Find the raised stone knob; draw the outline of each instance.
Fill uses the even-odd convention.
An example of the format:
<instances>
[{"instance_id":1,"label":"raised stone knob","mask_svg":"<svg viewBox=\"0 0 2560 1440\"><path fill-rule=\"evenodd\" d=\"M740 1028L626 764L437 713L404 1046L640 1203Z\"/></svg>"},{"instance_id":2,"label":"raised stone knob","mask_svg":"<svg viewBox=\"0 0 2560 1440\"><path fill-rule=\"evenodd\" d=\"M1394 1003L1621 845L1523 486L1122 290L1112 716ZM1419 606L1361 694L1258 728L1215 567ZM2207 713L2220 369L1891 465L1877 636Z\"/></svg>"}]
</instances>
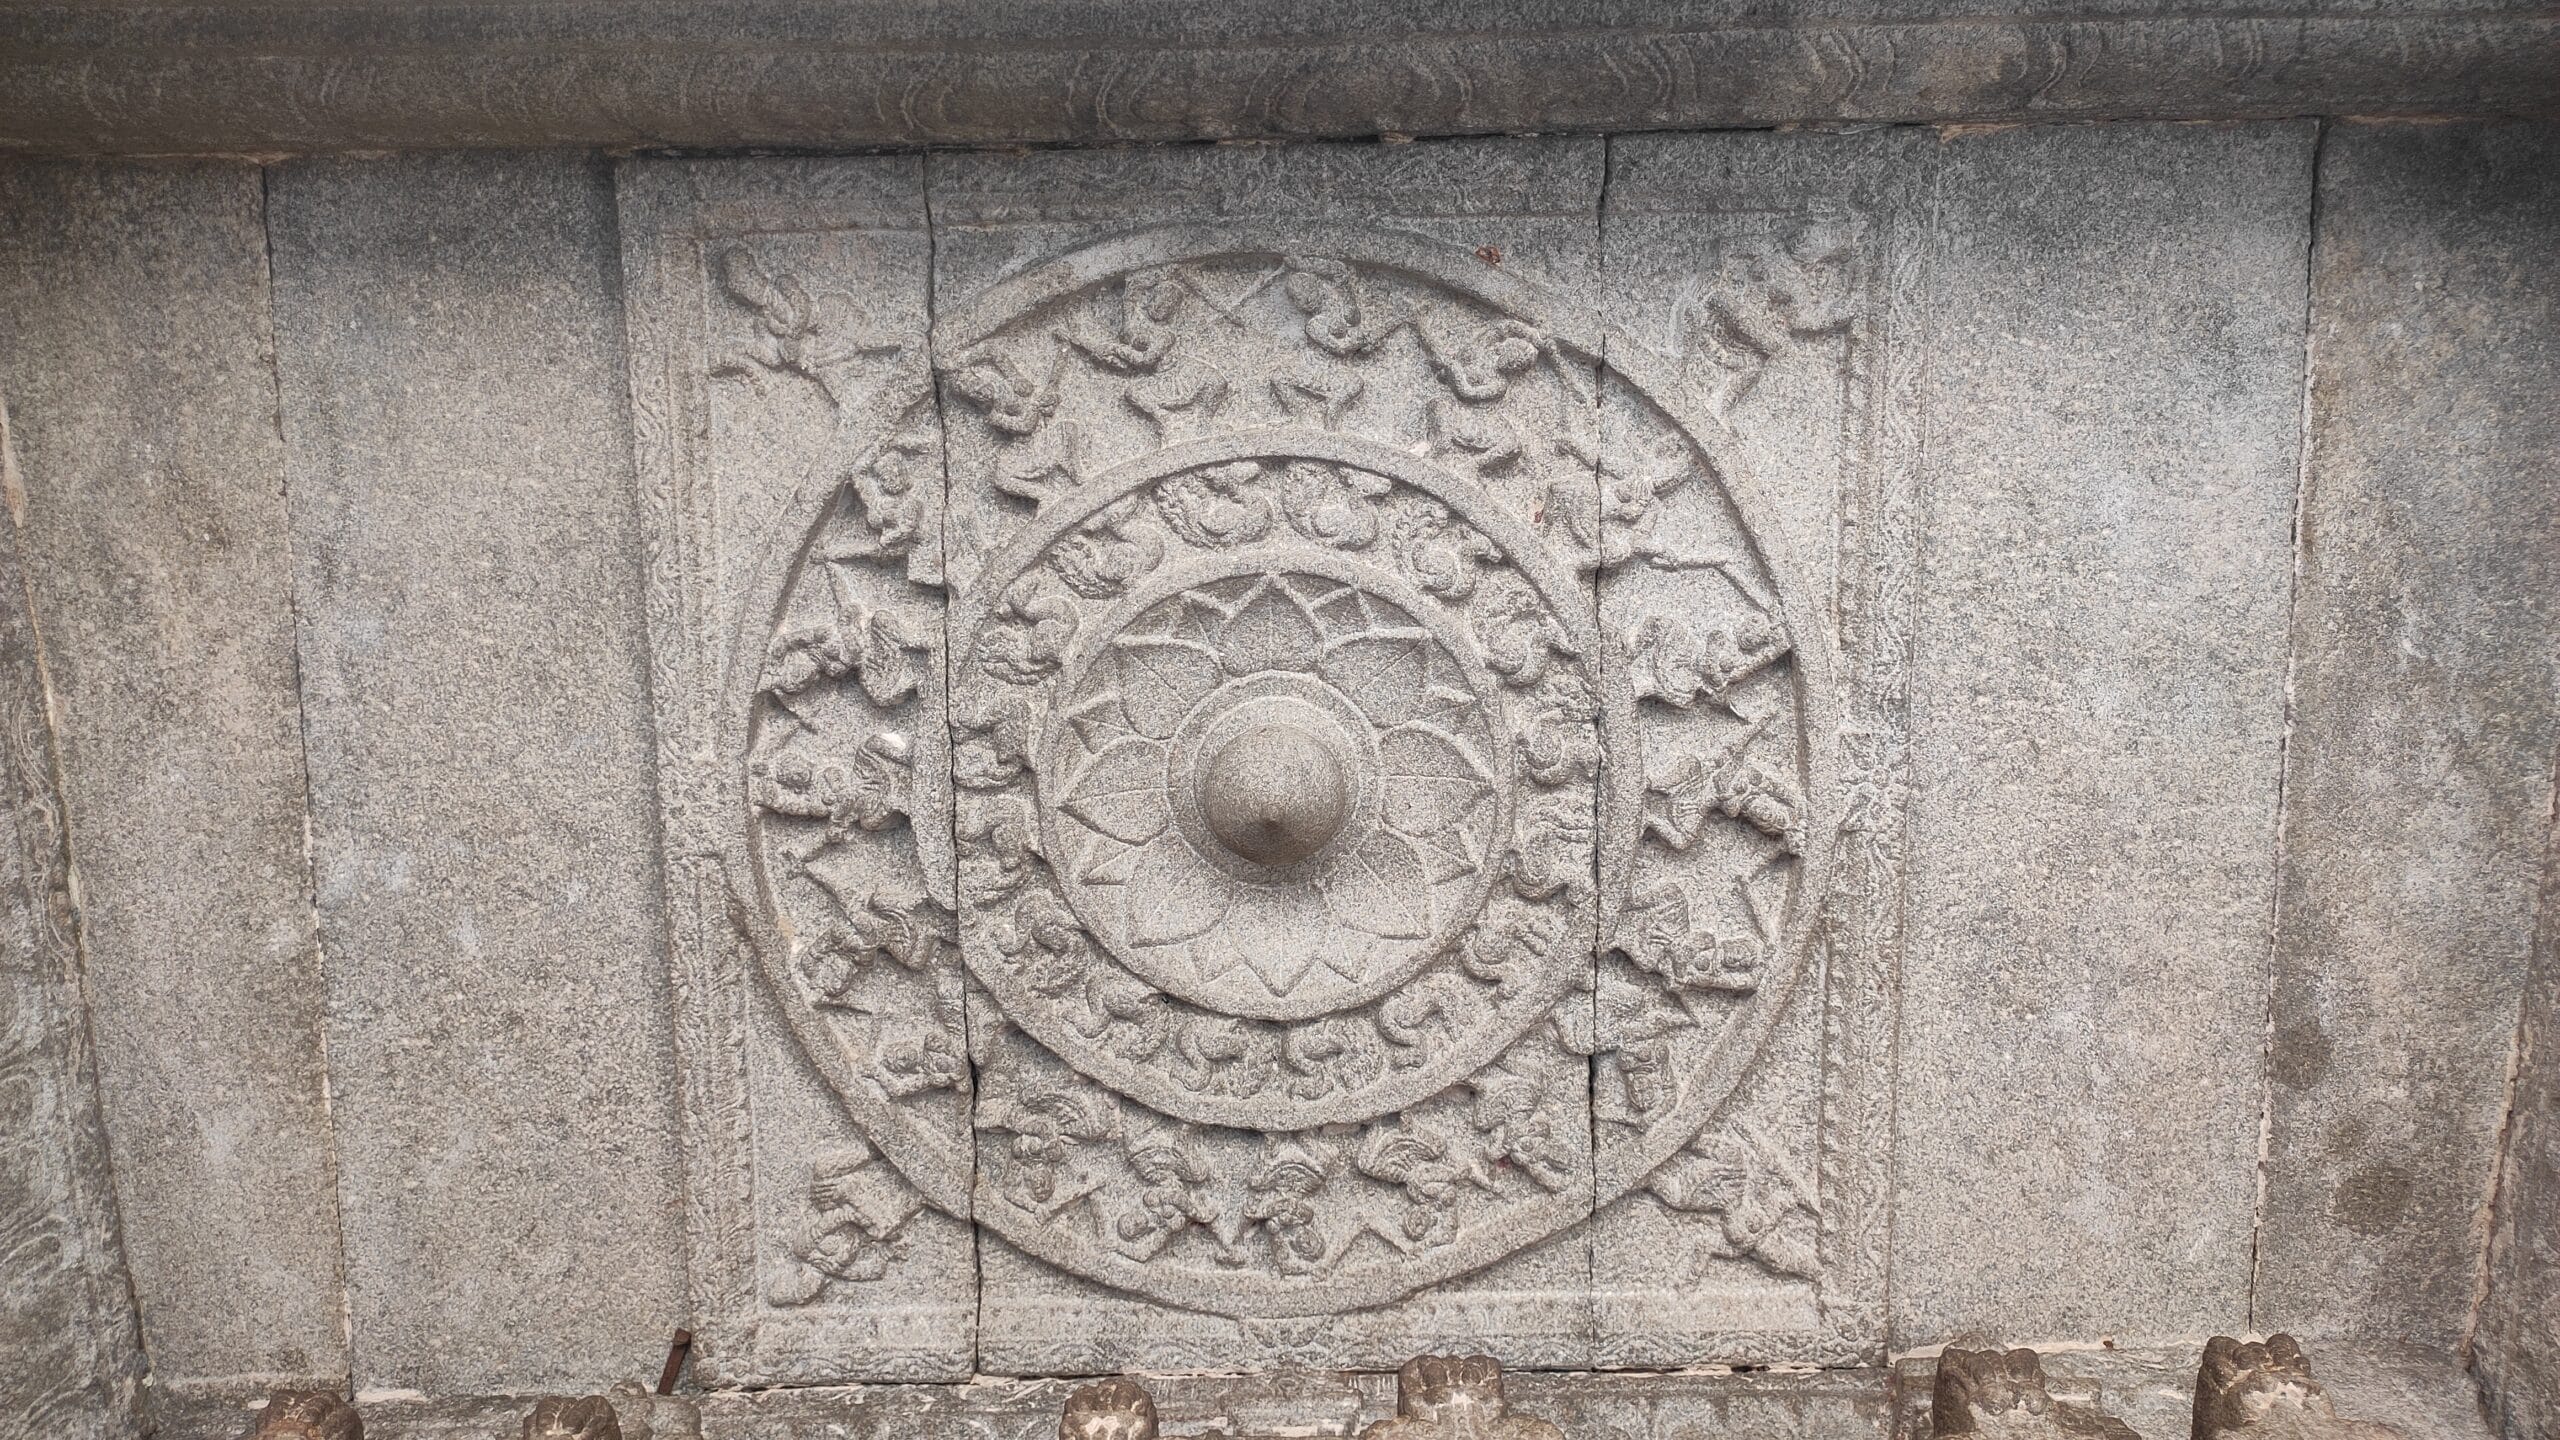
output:
<instances>
[{"instance_id":1,"label":"raised stone knob","mask_svg":"<svg viewBox=\"0 0 2560 1440\"><path fill-rule=\"evenodd\" d=\"M1231 852L1259 864L1276 867L1297 863L1323 848L1341 829L1349 815L1349 789L1342 761L1327 744L1303 728L1283 723L1264 723L1237 735L1217 750L1200 770L1196 781L1198 802L1209 829Z\"/></svg>"}]
</instances>

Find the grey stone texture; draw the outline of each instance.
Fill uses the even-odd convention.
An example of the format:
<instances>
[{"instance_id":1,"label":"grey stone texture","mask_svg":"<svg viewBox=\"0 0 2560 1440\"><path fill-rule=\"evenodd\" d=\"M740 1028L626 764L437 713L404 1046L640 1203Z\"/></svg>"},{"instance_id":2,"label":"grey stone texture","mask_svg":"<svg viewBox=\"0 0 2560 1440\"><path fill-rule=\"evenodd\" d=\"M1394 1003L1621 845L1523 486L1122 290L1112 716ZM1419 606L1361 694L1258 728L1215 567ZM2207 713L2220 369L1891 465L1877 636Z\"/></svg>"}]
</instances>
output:
<instances>
[{"instance_id":1,"label":"grey stone texture","mask_svg":"<svg viewBox=\"0 0 2560 1440\"><path fill-rule=\"evenodd\" d=\"M1759 127L1810 121L2033 121L2204 116L2552 114L2560 23L2541 5L2220 0L2170 9L2096 0L2060 7L1796 0L1740 8L1688 0L1638 7L1552 5L1530 0L1289 0L1241 7L1164 4L763 0L546 4L374 6L24 5L0 16L0 147L54 152L190 152L522 145L837 147Z\"/></svg>"},{"instance_id":2,"label":"grey stone texture","mask_svg":"<svg viewBox=\"0 0 2560 1440\"><path fill-rule=\"evenodd\" d=\"M23 595L17 545L0 551L0 722L6 757L0 764L0 814L7 818L0 853L0 1256L8 1257L0 1291L0 1346L13 1360L0 1374L0 1413L25 1432L78 1440L115 1440L136 1431L143 1360L97 1095L88 1010L82 994L77 928L37 638ZM4 396L0 393L0 497L20 486Z\"/></svg>"},{"instance_id":3,"label":"grey stone texture","mask_svg":"<svg viewBox=\"0 0 2560 1440\"><path fill-rule=\"evenodd\" d=\"M979 1366L993 1373L1217 1367L1239 1352L1300 1365L1386 1367L1424 1349L1493 1347L1522 1364L1578 1366L1592 1359L1589 1244L1572 1220L1589 1212L1593 1140L1583 1059L1442 963L1431 980L1379 997L1323 992L1356 971L1360 936L1330 899L1295 911L1233 911L1240 957L1215 981L1174 989L1179 1043L1100 1087L1119 1132L1076 1160L1115 1204L1134 1193L1174 1204L1150 1255L1145 1214L1122 1214L1123 1238L1067 1239L1085 1215L1035 1223L1034 1178L1016 1158L1028 1113L1068 1086L1027 1032L1055 1051L1065 1030L1036 996L1000 994L972 1011L981 1134L974 1214L1005 1242L983 1244ZM1485 308L1460 287L1478 275L1557 282L1559 302L1527 313L1585 344L1604 154L1599 141L1201 150L936 158L929 168L951 497L946 559L969 615L1015 603L989 576L1025 532L1019 502L999 491L1036 444L1065 441L1083 475L1132 474L1205 435L1245 448L1205 458L1255 465L1254 431L1325 449L1316 466L1394 463L1357 446L1384 446L1469 473L1440 426L1470 409L1449 395L1410 317L1464 338ZM1144 953L1142 898L1176 886L1217 907L1258 893L1214 868L1189 869L1178 788L1169 826L1101 817L1135 848L1063 821L1065 894L1117 955ZM1327 532L1317 509L1248 498L1268 526L1243 538L1276 574L1306 565L1363 588L1411 555L1384 514L1419 514L1421 487L1371 468L1355 471L1376 493L1332 492L1347 529ZM1533 787L1506 773L1390 778L1423 798L1466 791L1415 840L1498 855L1505 836L1467 831L1517 791L1524 834L1541 792L1587 817L1596 798L1587 773L1566 766ZM1395 763L1396 725L1447 723L1461 751L1508 742L1397 699L1461 672L1392 657L1376 659L1352 710L1309 722L1337 737L1386 734L1368 768ZM1010 442L981 394L979 361L1036 367L1052 345L1065 365L1057 426ZM1384 636L1432 626L1413 654L1471 653L1463 605L1416 611L1421 591L1398 594L1396 619L1328 618L1330 654L1390 656ZM1112 754L1163 752L1187 774L1190 731L1155 726L1125 668L1095 667L1054 704L1126 711ZM1220 1047L1232 1004L1291 1049L1279 1081L1257 1089L1243 1072L1189 1077L1191 1046ZM1168 566L1225 568L1199 553L1208 519L1175 480L1149 502L1171 529L1131 531ZM1589 905L1558 892L1484 902L1497 920L1556 927L1555 958L1589 953ZM1555 433L1554 408L1590 405L1542 365L1511 393L1498 375L1484 403L1537 434ZM1302 602L1266 588L1260 606L1209 581L1178 602L1228 605L1235 616L1212 642L1247 649ZM1536 454L1481 482L1498 515L1536 525L1551 457ZM1121 357L1107 342L1143 339L1142 285L1157 265L1181 277L1162 355ZM1518 991L1588 1017L1588 962L1523 976ZM1441 873L1381 889L1376 907L1474 905ZM954 704L1002 705L1021 686L982 662L954 672ZM1139 869L1123 914L1115 889L1085 884L1075 854L1125 854ZM1058 306L1062 281L1098 268L1131 271L1094 306ZM1301 1234L1250 1216L1279 1197L1273 1183L1310 1183ZM1524 546L1563 544L1550 529L1486 548L1486 574L1520 578ZM1381 1065L1397 1005L1450 1000ZM1459 1180L1496 1123L1517 1125L1518 1152ZM1253 678L1222 687L1203 674L1201 704L1254 715ZM1589 627L1588 600L1540 591L1542 623ZM1321 1056L1336 1032L1351 1038L1337 1091L1294 1048ZM963 817L1025 802L964 776ZM1150 416L1144 406L1206 378L1205 404ZM988 933L1001 896L964 898L965 932ZM1257 969L1257 956L1329 959L1298 976ZM1150 629L1074 598L1085 626ZM1321 331L1326 297L1353 306L1341 332ZM1449 953L1438 935L1410 957L1413 970ZM1111 243L1130 226L1204 226ZM1302 251L1348 269L1292 269ZM1259 1293L1243 1307L1217 1303L1248 1282ZM1092 812L1078 779L1067 813ZM1588 485L1569 457L1558 484ZM1364 264L1381 242L1400 265ZM1587 849L1563 868L1588 874Z\"/></svg>"},{"instance_id":4,"label":"grey stone texture","mask_svg":"<svg viewBox=\"0 0 2560 1440\"><path fill-rule=\"evenodd\" d=\"M2256 1324L2310 1336L2354 1333L2450 1346L2470 1323L2517 1012L2523 996L2560 741L2560 501L2552 470L2560 448L2560 288L2551 260L2560 239L2560 138L2550 126L2338 126L2324 144L2313 281L2309 429L2293 641L2293 732L2287 755L2285 846L2273 992L2270 1131Z\"/></svg>"},{"instance_id":5,"label":"grey stone texture","mask_svg":"<svg viewBox=\"0 0 2560 1440\"><path fill-rule=\"evenodd\" d=\"M322 1025L323 980L308 901L300 724L259 171L247 165L13 166L0 190L0 385L14 411L15 481L7 496L45 649L106 1115L141 1321L162 1391L344 1382L347 1372Z\"/></svg>"},{"instance_id":6,"label":"grey stone texture","mask_svg":"<svg viewBox=\"0 0 2560 1440\"><path fill-rule=\"evenodd\" d=\"M1892 1433L1885 1374L1867 1368L1813 1372L1649 1374L1505 1371L1502 1392L1515 1413L1551 1420L1571 1440L1685 1440L1728 1434L1764 1440L1883 1440ZM984 1380L976 1384L801 1387L713 1392L696 1397L704 1440L906 1440L910 1437L966 1436L974 1440L1054 1440L1068 1398L1087 1382L1074 1377L1034 1380ZM1162 1436L1321 1440L1354 1436L1395 1414L1396 1376L1390 1372L1289 1371L1259 1375L1146 1375L1138 1379L1154 1402ZM514 1440L529 1403L523 1398L386 1395L360 1401L367 1440ZM218 1411L200 1407L160 1431L161 1440L240 1440L250 1412L237 1406Z\"/></svg>"},{"instance_id":7,"label":"grey stone texture","mask_svg":"<svg viewBox=\"0 0 2560 1440\"><path fill-rule=\"evenodd\" d=\"M254 1378L352 1382L386 1436L514 1428L523 1409L456 1396L596 1391L695 1326L706 1434L1054 1433L1059 1384L831 1385L1242 1367L1290 1379L1150 1381L1170 1432L1353 1434L1387 1414L1381 1371L1422 1350L1491 1350L1522 1408L1575 1434L1883 1436L1887 1355L1984 1337L2042 1346L2050 1398L2182 1434L2201 1335L2296 1327L2341 1409L2425 1435L2483 1435L2456 1352L2490 1245L2475 1353L2517 1436L2550 1407L2550 998L2527 985L2551 820L2555 725L2551 127L2270 120L811 157L482 154L0 170L0 390L14 424L11 500L48 699L65 805L53 822L20 759L30 895L77 894L85 972L50 937L31 1069L64 1140L6 1182L65 1196L83 1247L28 1304L105 1306L68 1386L119 1383L105 1162L80 1149L71 977L84 978L135 1294L173 1437L241 1430ZM1234 745L1284 734L1341 773L1342 800L1272 789L1255 815L1212 804ZM1719 1364L1831 1367L1814 1374L1560 1374ZM2098 62L2067 46L2046 93L2065 106ZM1374 886L1326 865L1391 830ZM2511 23L2371 10L2355 25ZM2499 1107L2527 998L2504 1168Z\"/></svg>"},{"instance_id":8,"label":"grey stone texture","mask_svg":"<svg viewBox=\"0 0 2560 1440\"><path fill-rule=\"evenodd\" d=\"M278 342L312 804L313 880L323 943L356 1385L452 1391L575 1387L654 1363L685 1314L675 1092L651 777L640 558L618 307L611 172L593 157L536 155L287 164L270 174Z\"/></svg>"},{"instance_id":9,"label":"grey stone texture","mask_svg":"<svg viewBox=\"0 0 2560 1440\"><path fill-rule=\"evenodd\" d=\"M2245 1325L2250 1297L2268 926L2274 882L2314 127L2278 125L2023 129L1947 135L1941 148L1920 445L1925 532L1915 640L1909 946L1903 980L1894 1272L1896 1340L1915 1345L1980 1327L2018 1340L2171 1337Z\"/></svg>"}]
</instances>

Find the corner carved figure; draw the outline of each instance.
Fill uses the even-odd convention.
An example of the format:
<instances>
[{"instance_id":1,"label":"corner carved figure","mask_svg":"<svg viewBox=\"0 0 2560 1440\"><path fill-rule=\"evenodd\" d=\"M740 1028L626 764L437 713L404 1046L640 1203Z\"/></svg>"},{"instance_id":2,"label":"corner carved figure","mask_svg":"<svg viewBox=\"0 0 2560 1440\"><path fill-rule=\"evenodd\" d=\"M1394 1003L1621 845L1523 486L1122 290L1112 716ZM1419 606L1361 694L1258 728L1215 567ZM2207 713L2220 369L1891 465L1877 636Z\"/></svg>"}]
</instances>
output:
<instances>
[{"instance_id":1,"label":"corner carved figure","mask_svg":"<svg viewBox=\"0 0 2560 1440\"><path fill-rule=\"evenodd\" d=\"M2307 1358L2291 1335L2277 1334L2262 1342L2243 1343L2229 1336L2215 1336L2205 1346L2196 1387L2191 1440L2402 1440L2401 1432L2389 1425L2340 1417L2314 1377Z\"/></svg>"},{"instance_id":2,"label":"corner carved figure","mask_svg":"<svg viewBox=\"0 0 2560 1440\"><path fill-rule=\"evenodd\" d=\"M2033 1350L2021 1348L2005 1351L1948 1348L1938 1358L1931 1408L1931 1431L1934 1436L1978 1435L1994 1440L2059 1440L2063 1437L2096 1437L2100 1440L2141 1440L2128 1425L2095 1409L2055 1401L2049 1395L2039 1356Z\"/></svg>"},{"instance_id":3,"label":"corner carved figure","mask_svg":"<svg viewBox=\"0 0 2560 1440\"><path fill-rule=\"evenodd\" d=\"M605 1396L593 1395L582 1397L549 1396L538 1399L522 1424L522 1440L625 1440L617 1411Z\"/></svg>"},{"instance_id":4,"label":"corner carved figure","mask_svg":"<svg viewBox=\"0 0 2560 1440\"><path fill-rule=\"evenodd\" d=\"M1563 1440L1561 1430L1545 1420L1508 1414L1498 1360L1482 1356L1421 1356L1408 1361L1397 1372L1397 1416L1374 1424L1363 1432L1362 1440Z\"/></svg>"},{"instance_id":5,"label":"corner carved figure","mask_svg":"<svg viewBox=\"0 0 2560 1440\"><path fill-rule=\"evenodd\" d=\"M359 1414L343 1397L327 1390L274 1390L249 1433L248 1440L362 1440L363 1428Z\"/></svg>"},{"instance_id":6,"label":"corner carved figure","mask_svg":"<svg viewBox=\"0 0 2560 1440\"><path fill-rule=\"evenodd\" d=\"M1128 1379L1115 1378L1080 1387L1070 1394L1063 1407L1058 1430L1059 1440L1157 1440L1158 1423L1154 1400L1144 1388Z\"/></svg>"}]
</instances>

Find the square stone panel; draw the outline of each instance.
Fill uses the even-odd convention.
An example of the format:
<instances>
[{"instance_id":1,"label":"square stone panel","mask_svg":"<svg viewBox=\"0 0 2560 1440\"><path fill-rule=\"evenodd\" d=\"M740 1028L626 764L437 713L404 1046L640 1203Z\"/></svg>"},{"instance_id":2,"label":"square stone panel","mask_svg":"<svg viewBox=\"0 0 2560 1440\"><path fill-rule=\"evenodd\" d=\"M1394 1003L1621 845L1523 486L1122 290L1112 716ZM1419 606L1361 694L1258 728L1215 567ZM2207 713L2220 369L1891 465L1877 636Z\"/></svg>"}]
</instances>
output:
<instances>
[{"instance_id":1,"label":"square stone panel","mask_svg":"<svg viewBox=\"0 0 2560 1440\"><path fill-rule=\"evenodd\" d=\"M1881 1343L1883 1095L1890 1064L1890 847L1868 838L1894 800L1891 698L1861 708L1856 824L1838 735L1860 656L1898 643L1889 627L1842 634L1827 587L1883 583L1818 545L1881 512L1872 429L1887 225L1854 220L1883 190L1822 175L1675 203L1716 219L1682 252L1677 218L1627 249L1630 264L1688 267L1673 358L1602 324L1601 145L1573 141L935 160L929 238L912 162L633 162L622 173L642 482L653 518L652 603L693 1203L695 1303L711 1375L737 1382L1393 1362L1420 1348L1487 1345L1515 1365L1859 1359ZM1820 457L1775 509L1754 465ZM1780 351L1770 406L1736 403Z\"/></svg>"}]
</instances>

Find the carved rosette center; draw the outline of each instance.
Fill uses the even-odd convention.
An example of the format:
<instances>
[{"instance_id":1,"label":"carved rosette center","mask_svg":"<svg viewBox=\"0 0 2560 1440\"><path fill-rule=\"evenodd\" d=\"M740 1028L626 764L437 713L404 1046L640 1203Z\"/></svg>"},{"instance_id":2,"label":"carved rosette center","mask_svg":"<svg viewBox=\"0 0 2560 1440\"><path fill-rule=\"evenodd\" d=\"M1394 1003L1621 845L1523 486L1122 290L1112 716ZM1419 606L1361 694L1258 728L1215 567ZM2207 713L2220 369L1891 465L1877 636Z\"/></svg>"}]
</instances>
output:
<instances>
[{"instance_id":1,"label":"carved rosette center","mask_svg":"<svg viewBox=\"0 0 2560 1440\"><path fill-rule=\"evenodd\" d=\"M1305 728L1284 721L1259 724L1223 744L1198 771L1194 789L1209 831L1234 854L1266 866L1289 866L1319 852L1339 834L1350 814L1350 793L1342 759L1332 747Z\"/></svg>"}]
</instances>

